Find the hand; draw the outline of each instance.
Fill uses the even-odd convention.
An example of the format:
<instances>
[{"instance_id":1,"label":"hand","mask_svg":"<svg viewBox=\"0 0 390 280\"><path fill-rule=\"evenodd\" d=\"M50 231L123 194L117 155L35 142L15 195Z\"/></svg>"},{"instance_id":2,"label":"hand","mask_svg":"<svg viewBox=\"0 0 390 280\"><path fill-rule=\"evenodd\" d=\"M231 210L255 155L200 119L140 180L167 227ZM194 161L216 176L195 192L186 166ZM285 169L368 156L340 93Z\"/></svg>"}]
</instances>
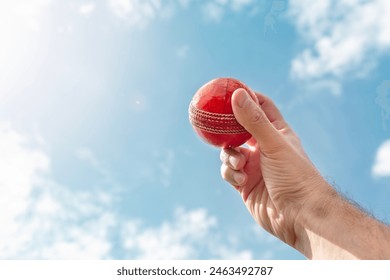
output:
<instances>
[{"instance_id":1,"label":"hand","mask_svg":"<svg viewBox=\"0 0 390 280\"><path fill-rule=\"evenodd\" d=\"M242 89L237 89L232 96L233 111L239 123L245 127L253 136L247 143L249 148L241 147L233 149L225 149L221 151L221 158L222 162L221 173L223 178L234 186L240 193L247 208L256 221L265 229L283 241L300 251L309 258L320 259L350 259L354 258L367 259L390 259L390 228L371 217L344 199L324 180L305 153L297 136L285 121L277 108L269 98L260 94L249 93Z\"/></svg>"},{"instance_id":2,"label":"hand","mask_svg":"<svg viewBox=\"0 0 390 280\"><path fill-rule=\"evenodd\" d=\"M277 108L269 98L257 93L258 104L253 100L254 94L248 93L243 89L237 89L232 96L232 104L234 113L239 123L245 127L253 136L247 143L249 148L240 147L233 149L225 149L221 151L221 158L222 162L221 173L223 178L234 186L240 193L247 208L256 221L265 229L290 245L296 247L297 234L300 230L297 219L308 200L312 200L320 197L322 192L329 192L330 188L325 184L323 179L305 153L297 136L285 121Z\"/></svg>"}]
</instances>

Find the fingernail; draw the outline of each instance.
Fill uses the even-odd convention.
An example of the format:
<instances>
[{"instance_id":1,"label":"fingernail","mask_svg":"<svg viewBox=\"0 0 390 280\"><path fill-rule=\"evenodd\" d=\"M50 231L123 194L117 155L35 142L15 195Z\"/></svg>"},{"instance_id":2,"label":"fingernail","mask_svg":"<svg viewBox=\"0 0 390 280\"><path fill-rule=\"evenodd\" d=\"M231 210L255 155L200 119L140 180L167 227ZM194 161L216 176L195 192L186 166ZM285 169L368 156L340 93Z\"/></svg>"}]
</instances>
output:
<instances>
[{"instance_id":1,"label":"fingernail","mask_svg":"<svg viewBox=\"0 0 390 280\"><path fill-rule=\"evenodd\" d=\"M230 156L229 159L229 161L233 168L237 168L237 167L239 163L239 158L232 156Z\"/></svg>"},{"instance_id":2,"label":"fingernail","mask_svg":"<svg viewBox=\"0 0 390 280\"><path fill-rule=\"evenodd\" d=\"M247 102L248 98L248 94L245 89L241 89L236 93L237 95L237 99L238 103L237 105L242 108L244 108Z\"/></svg>"},{"instance_id":3,"label":"fingernail","mask_svg":"<svg viewBox=\"0 0 390 280\"><path fill-rule=\"evenodd\" d=\"M234 176L234 180L235 180L237 184L241 184L243 183L245 179L245 175L244 174L240 172L235 172L233 176Z\"/></svg>"}]
</instances>

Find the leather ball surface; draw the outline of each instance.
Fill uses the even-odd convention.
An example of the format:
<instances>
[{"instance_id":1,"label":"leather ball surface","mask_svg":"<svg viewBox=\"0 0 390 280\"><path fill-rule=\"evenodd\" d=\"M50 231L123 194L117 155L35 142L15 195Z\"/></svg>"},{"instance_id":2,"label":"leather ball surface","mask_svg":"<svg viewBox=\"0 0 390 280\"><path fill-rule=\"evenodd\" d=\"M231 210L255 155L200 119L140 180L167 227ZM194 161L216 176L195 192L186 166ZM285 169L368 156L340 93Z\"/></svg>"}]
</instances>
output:
<instances>
[{"instance_id":1,"label":"leather ball surface","mask_svg":"<svg viewBox=\"0 0 390 280\"><path fill-rule=\"evenodd\" d=\"M249 92L252 91L245 84L233 78L217 78L203 85L195 94L189 106L189 119L192 126L196 133L206 142L216 147L229 148L240 146L251 138L251 134L246 131L237 121L233 113L231 102L231 98L234 91L239 88L243 88Z\"/></svg>"}]
</instances>

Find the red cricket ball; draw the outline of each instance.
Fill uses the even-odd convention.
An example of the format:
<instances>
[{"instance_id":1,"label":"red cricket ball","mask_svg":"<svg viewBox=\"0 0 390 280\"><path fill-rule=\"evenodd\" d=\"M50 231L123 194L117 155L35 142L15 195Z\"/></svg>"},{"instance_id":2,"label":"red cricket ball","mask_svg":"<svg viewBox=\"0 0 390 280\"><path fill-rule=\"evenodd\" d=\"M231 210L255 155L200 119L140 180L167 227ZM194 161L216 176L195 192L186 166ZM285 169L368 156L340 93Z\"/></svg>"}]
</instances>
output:
<instances>
[{"instance_id":1,"label":"red cricket ball","mask_svg":"<svg viewBox=\"0 0 390 280\"><path fill-rule=\"evenodd\" d=\"M243 88L249 92L251 92L250 88L238 80L231 78L219 78L211 81L202 86L195 94L189 106L189 120L197 134L206 142L214 146L226 148L236 147L241 145L251 138L251 134L246 131L237 121L233 113L231 102L231 98L234 91L239 88Z\"/></svg>"}]
</instances>

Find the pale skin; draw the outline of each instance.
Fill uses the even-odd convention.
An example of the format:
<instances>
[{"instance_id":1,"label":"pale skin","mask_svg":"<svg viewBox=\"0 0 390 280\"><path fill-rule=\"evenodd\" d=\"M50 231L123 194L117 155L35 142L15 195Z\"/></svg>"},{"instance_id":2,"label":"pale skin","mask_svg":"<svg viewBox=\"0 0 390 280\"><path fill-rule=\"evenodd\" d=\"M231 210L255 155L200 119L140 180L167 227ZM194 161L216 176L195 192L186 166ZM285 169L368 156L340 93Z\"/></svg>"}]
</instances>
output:
<instances>
[{"instance_id":1,"label":"pale skin","mask_svg":"<svg viewBox=\"0 0 390 280\"><path fill-rule=\"evenodd\" d=\"M310 259L390 259L390 227L374 219L346 200L331 186L327 183L307 156L298 137L287 123L271 99L261 94L251 92L247 92L243 89L237 89L232 96L232 105L235 116L240 124L254 136L247 142L248 147L240 147L233 149L222 149L220 155L222 163L221 170L222 177L233 186L240 193L244 203L256 222L266 230L299 251Z\"/></svg>"}]
</instances>

